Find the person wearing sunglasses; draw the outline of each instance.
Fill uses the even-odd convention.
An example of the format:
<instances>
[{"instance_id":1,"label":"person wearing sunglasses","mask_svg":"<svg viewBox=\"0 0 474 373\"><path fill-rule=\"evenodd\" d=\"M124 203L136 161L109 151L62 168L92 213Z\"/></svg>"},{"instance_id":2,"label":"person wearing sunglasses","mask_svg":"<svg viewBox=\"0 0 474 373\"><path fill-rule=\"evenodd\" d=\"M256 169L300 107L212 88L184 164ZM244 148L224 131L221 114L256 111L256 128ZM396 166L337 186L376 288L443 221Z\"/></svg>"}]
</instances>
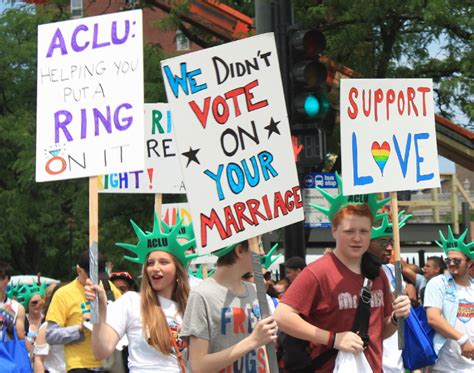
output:
<instances>
[{"instance_id":1,"label":"person wearing sunglasses","mask_svg":"<svg viewBox=\"0 0 474 373\"><path fill-rule=\"evenodd\" d=\"M393 240L393 226L385 215L380 224L371 228L371 240L369 246L368 252L377 257L382 262L382 267L389 282L391 293L395 295L395 290L396 282L394 265L390 263L392 257L394 241ZM402 350L398 350L398 330L393 335L383 340L383 346L382 367L384 373L399 372L404 371L402 355ZM409 214L403 217L404 211L401 211L399 215L399 229L406 225L406 221L413 215ZM406 284L402 283L405 291Z\"/></svg>"},{"instance_id":2,"label":"person wearing sunglasses","mask_svg":"<svg viewBox=\"0 0 474 373\"><path fill-rule=\"evenodd\" d=\"M445 260L448 269L447 273L435 277L428 282L425 292L424 305L426 309L428 322L436 332L433 341L435 350L438 354L438 358L431 372L474 372L474 280L469 274L469 270L474 264L474 242L467 243L463 242L467 234L467 230L456 239L449 225L447 239L440 230L441 241L435 241L443 250L447 256Z\"/></svg>"},{"instance_id":3,"label":"person wearing sunglasses","mask_svg":"<svg viewBox=\"0 0 474 373\"><path fill-rule=\"evenodd\" d=\"M130 273L123 271L121 272L112 272L110 275L110 280L115 286L122 294L122 295L129 291L138 291L138 288L135 282L135 281Z\"/></svg>"}]
</instances>

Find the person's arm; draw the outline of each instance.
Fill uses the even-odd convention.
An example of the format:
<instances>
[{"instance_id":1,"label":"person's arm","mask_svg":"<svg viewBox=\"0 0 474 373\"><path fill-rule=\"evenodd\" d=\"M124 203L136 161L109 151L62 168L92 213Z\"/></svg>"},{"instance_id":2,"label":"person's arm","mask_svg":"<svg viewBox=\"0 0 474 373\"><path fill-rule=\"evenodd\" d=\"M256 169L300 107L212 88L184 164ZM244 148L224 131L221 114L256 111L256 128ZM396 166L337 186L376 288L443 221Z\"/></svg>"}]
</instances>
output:
<instances>
[{"instance_id":1,"label":"person's arm","mask_svg":"<svg viewBox=\"0 0 474 373\"><path fill-rule=\"evenodd\" d=\"M402 273L408 280L414 284L416 284L416 273L414 267L413 269L413 265L407 263L405 260L401 259L402 265ZM416 265L415 268L417 268Z\"/></svg>"},{"instance_id":2,"label":"person's arm","mask_svg":"<svg viewBox=\"0 0 474 373\"><path fill-rule=\"evenodd\" d=\"M442 315L442 310L438 308L434 307L426 307L427 318L428 324L437 332L446 338L456 341L460 340L465 335L453 327L449 323ZM470 358L474 358L474 346L469 337L461 346L461 351L463 356Z\"/></svg>"},{"instance_id":3,"label":"person's arm","mask_svg":"<svg viewBox=\"0 0 474 373\"><path fill-rule=\"evenodd\" d=\"M46 357L49 353L49 347L46 341L46 327L40 327L36 340L35 346L33 351L34 357L34 363L33 365L35 373L44 373L45 371L44 365L44 361Z\"/></svg>"},{"instance_id":4,"label":"person's arm","mask_svg":"<svg viewBox=\"0 0 474 373\"><path fill-rule=\"evenodd\" d=\"M108 358L114 351L120 338L116 331L111 326L106 323L107 317L107 297L103 287L95 284L94 285L90 279L86 281L85 291L86 299L90 301L94 300L97 293L99 296L99 323L93 325L92 334L92 348L94 355L97 360L102 360Z\"/></svg>"},{"instance_id":5,"label":"person's arm","mask_svg":"<svg viewBox=\"0 0 474 373\"><path fill-rule=\"evenodd\" d=\"M393 304L393 310L392 314L384 319L383 332L383 339L387 338L391 336L396 332L398 327L397 320L399 319L403 319L407 318L410 312L411 308L411 303L409 297L405 295L401 295L396 298Z\"/></svg>"},{"instance_id":6,"label":"person's arm","mask_svg":"<svg viewBox=\"0 0 474 373\"><path fill-rule=\"evenodd\" d=\"M258 322L250 335L237 343L221 351L213 353L208 353L209 341L204 339L199 338L192 335L189 338L189 346L190 366L193 373L199 373L216 372L224 369L235 361L249 352L276 340L277 325L272 316L270 316Z\"/></svg>"},{"instance_id":7,"label":"person's arm","mask_svg":"<svg viewBox=\"0 0 474 373\"><path fill-rule=\"evenodd\" d=\"M73 343L82 342L85 338L83 331L83 325L76 325L65 327L61 327L56 323L48 320L48 324L46 332L46 340L49 345L63 345Z\"/></svg>"},{"instance_id":8,"label":"person's arm","mask_svg":"<svg viewBox=\"0 0 474 373\"><path fill-rule=\"evenodd\" d=\"M314 326L303 319L295 309L284 303L280 302L276 309L274 316L280 330L296 338L312 342L313 344L328 345L330 337L330 331L327 331ZM362 352L363 350L363 341L358 335L350 331L335 334L334 347L338 350L355 353Z\"/></svg>"},{"instance_id":9,"label":"person's arm","mask_svg":"<svg viewBox=\"0 0 474 373\"><path fill-rule=\"evenodd\" d=\"M18 311L15 323L15 327L17 335L19 339L25 339L25 320L26 314L23 305L19 304L18 305Z\"/></svg>"}]
</instances>

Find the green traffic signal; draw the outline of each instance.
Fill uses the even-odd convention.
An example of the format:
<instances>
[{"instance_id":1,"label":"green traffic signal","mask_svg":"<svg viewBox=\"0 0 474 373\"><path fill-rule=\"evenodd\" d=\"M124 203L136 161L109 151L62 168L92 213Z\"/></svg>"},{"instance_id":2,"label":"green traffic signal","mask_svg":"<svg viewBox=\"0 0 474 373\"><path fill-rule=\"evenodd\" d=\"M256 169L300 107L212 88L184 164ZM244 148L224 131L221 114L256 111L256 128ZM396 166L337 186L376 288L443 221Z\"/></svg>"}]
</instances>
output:
<instances>
[{"instance_id":1,"label":"green traffic signal","mask_svg":"<svg viewBox=\"0 0 474 373\"><path fill-rule=\"evenodd\" d=\"M304 110L307 116L311 118L313 118L317 117L320 112L320 105L319 101L316 97L312 95L308 95L305 100L304 105Z\"/></svg>"}]
</instances>

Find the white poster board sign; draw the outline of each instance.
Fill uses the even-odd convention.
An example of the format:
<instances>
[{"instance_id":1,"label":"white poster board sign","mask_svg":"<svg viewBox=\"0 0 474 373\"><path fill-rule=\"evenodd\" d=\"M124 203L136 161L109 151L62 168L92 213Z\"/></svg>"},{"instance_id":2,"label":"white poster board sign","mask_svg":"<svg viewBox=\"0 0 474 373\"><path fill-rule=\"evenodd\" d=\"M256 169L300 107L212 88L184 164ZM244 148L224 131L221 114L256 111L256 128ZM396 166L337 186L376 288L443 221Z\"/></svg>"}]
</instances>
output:
<instances>
[{"instance_id":1,"label":"white poster board sign","mask_svg":"<svg viewBox=\"0 0 474 373\"><path fill-rule=\"evenodd\" d=\"M144 118L145 142L144 147L145 169L125 172L107 174L98 176L99 182L99 192L104 193L151 193L184 194L186 191L182 178L180 166L173 134L173 123L168 104L162 103L145 104Z\"/></svg>"},{"instance_id":2,"label":"white poster board sign","mask_svg":"<svg viewBox=\"0 0 474 373\"><path fill-rule=\"evenodd\" d=\"M318 187L333 196L338 195L338 181L335 173L312 172L304 177L303 184L303 197L305 216L305 228L330 228L332 224L327 216L318 210L310 206L309 203L311 203L325 208L329 208L329 203L324 196L315 188Z\"/></svg>"},{"instance_id":3,"label":"white poster board sign","mask_svg":"<svg viewBox=\"0 0 474 373\"><path fill-rule=\"evenodd\" d=\"M189 225L192 221L192 217L190 212L188 203L166 203L162 205L161 214L161 218L166 224L171 225L176 225L178 218L184 219L182 225Z\"/></svg>"},{"instance_id":4,"label":"white poster board sign","mask_svg":"<svg viewBox=\"0 0 474 373\"><path fill-rule=\"evenodd\" d=\"M176 137L187 195L192 215L198 249L202 253L210 252L226 246L302 220L303 216L303 206L293 153L274 36L270 34L264 34L162 61L162 68L168 100L172 111Z\"/></svg>"},{"instance_id":5,"label":"white poster board sign","mask_svg":"<svg viewBox=\"0 0 474 373\"><path fill-rule=\"evenodd\" d=\"M36 173L36 181L50 181L92 176L113 172L144 169L143 148L143 104L144 100L143 81L143 39L141 10L136 10L42 25L38 26L37 118Z\"/></svg>"},{"instance_id":6,"label":"white poster board sign","mask_svg":"<svg viewBox=\"0 0 474 373\"><path fill-rule=\"evenodd\" d=\"M436 188L440 186L433 100L433 88L431 79L342 79L341 84L341 139L342 161L343 191L344 195Z\"/></svg>"}]
</instances>

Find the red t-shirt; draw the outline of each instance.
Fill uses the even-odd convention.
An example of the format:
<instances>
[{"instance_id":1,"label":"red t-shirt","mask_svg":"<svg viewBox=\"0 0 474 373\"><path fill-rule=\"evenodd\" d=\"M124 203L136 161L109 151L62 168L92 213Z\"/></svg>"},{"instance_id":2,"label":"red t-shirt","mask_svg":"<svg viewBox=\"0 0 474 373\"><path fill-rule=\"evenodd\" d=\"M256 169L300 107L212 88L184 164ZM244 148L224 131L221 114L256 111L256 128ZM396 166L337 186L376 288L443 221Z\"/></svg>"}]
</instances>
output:
<instances>
[{"instance_id":1,"label":"red t-shirt","mask_svg":"<svg viewBox=\"0 0 474 373\"><path fill-rule=\"evenodd\" d=\"M360 293L363 283L363 276L350 271L332 252L331 254L326 255L307 266L297 277L285 293L281 301L298 311L306 321L322 329L338 333L351 330L354 321ZM372 292L370 324L368 333L370 340L369 345L365 352L366 357L374 372L382 372L382 363L383 319L391 315L392 308L389 284L382 269L381 273L373 283ZM315 358L328 350L328 346L311 344L311 357ZM332 372L335 364L335 357L326 362L319 372Z\"/></svg>"}]
</instances>

